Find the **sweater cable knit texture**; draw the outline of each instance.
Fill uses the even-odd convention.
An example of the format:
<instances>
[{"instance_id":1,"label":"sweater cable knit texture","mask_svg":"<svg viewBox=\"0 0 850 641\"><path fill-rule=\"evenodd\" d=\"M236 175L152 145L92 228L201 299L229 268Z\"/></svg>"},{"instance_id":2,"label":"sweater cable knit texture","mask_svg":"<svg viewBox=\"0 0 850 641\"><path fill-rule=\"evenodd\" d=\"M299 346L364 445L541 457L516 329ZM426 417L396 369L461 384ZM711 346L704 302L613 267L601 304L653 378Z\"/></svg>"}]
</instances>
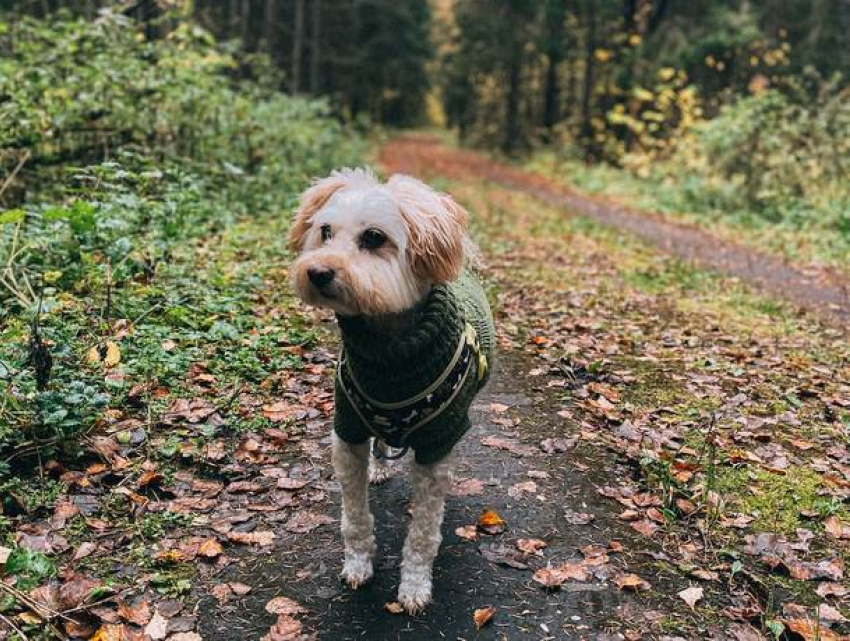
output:
<instances>
[{"instance_id":1,"label":"sweater cable knit texture","mask_svg":"<svg viewBox=\"0 0 850 641\"><path fill-rule=\"evenodd\" d=\"M413 325L403 330L388 330L361 317L339 317L344 356L340 366L348 368L348 373L361 393L377 404L384 406L402 403L419 396L443 376L458 357L459 345L472 326L477 339L475 349L464 349L461 358L469 361L460 388L451 391L450 402L433 417L405 436L402 442L376 420L366 423L362 414L354 407L338 375L335 387L336 409L334 423L336 433L347 442L360 444L375 434L394 447L405 445L413 448L418 464L429 464L442 459L470 427L468 411L475 396L488 378L494 343L494 327L486 295L472 272L464 271L459 279L449 284L435 287L416 311Z\"/></svg>"}]
</instances>

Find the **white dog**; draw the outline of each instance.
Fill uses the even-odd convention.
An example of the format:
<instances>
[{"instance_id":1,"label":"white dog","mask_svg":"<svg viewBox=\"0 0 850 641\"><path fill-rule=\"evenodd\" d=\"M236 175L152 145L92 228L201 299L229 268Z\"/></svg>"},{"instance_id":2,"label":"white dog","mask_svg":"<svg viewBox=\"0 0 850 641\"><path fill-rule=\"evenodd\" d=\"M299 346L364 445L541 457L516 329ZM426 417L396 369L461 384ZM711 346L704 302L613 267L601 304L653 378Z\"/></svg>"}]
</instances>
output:
<instances>
[{"instance_id":1,"label":"white dog","mask_svg":"<svg viewBox=\"0 0 850 641\"><path fill-rule=\"evenodd\" d=\"M484 291L467 266L467 212L449 197L408 176L395 175L382 185L369 170L344 168L313 184L302 196L290 233L291 249L299 255L291 270L292 285L304 302L336 311L343 343L335 385L333 465L342 490L342 531L345 557L341 577L355 589L373 576L374 525L368 502L368 483L385 479L390 448L415 451L412 466L412 520L404 546L398 600L410 614L420 612L431 599L432 564L440 546L445 494L450 487L452 449L469 428L468 407L487 379L494 340L492 318ZM370 439L375 457L370 465Z\"/></svg>"}]
</instances>

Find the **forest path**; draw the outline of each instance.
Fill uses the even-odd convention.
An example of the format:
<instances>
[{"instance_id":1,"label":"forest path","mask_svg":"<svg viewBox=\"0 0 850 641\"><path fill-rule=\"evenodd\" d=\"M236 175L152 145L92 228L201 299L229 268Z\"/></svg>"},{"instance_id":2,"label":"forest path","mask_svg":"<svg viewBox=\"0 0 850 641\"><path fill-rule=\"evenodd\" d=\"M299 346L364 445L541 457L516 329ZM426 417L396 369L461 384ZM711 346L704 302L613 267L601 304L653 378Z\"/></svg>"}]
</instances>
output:
<instances>
[{"instance_id":1,"label":"forest path","mask_svg":"<svg viewBox=\"0 0 850 641\"><path fill-rule=\"evenodd\" d=\"M447 502L443 545L434 567L434 602L418 617L389 614L382 606L395 600L399 577L400 554L408 523L409 482L404 467L407 461L396 463L392 479L370 491L378 542L375 577L362 589L351 591L337 578L343 553L337 524L325 525L306 535L276 529L279 538L271 555L243 557L215 580L243 583L253 588L244 598L219 606L210 595L201 604L200 631L204 639L239 641L262 638L276 620L263 609L268 601L282 594L308 609L303 626L321 639L337 641L354 639L431 641L437 639L624 639L627 632L637 638L663 617L688 616L682 603L676 604L674 591L687 587L687 581L669 570L662 575L648 564L661 547L648 540L638 540L625 522L617 519L617 505L599 496L598 488L615 484L627 471L612 455L581 444L580 427L558 416L558 391L548 386L530 357L510 352L501 354L494 376L473 407L473 428L459 447L454 489ZM569 561L586 568L586 580L569 582L562 590L548 591L531 579L535 570ZM473 542L456 534L458 528L473 525L484 509L495 509L507 522L506 532L493 536L479 533ZM310 487L324 487L334 499L317 508L325 515L338 519L339 493L331 475L326 456L312 460L321 472ZM614 579L631 571L650 578L657 589L643 595L618 589ZM548 545L537 555L522 554L515 545L519 539L539 539ZM495 617L479 632L472 621L475 609L495 606ZM314 450L327 453L328 437L316 431Z\"/></svg>"},{"instance_id":2,"label":"forest path","mask_svg":"<svg viewBox=\"0 0 850 641\"><path fill-rule=\"evenodd\" d=\"M202 638L226 641L294 639L302 631L326 640L541 639L765 639L779 626L850 633L850 623L814 606L850 609L850 586L841 585L845 568L823 519L829 514L850 523L841 502L850 492L850 452L841 446L850 418L850 360L842 333L759 295L732 279L695 269L617 228L565 213L565 203L541 201L534 189L503 187L492 175L514 170L422 138L406 137L383 148L384 170L412 172L448 192L473 212L473 233L485 255L498 335L498 356L493 378L472 407L473 428L460 445L456 486L448 500L443 545L434 567L434 601L420 616L395 615L383 610L398 588L400 552L408 524L409 482L403 472L370 492L378 538L375 578L356 592L340 583L339 491L329 463L333 339L324 330L322 343L301 353L305 369L285 373L276 393L282 404L294 404L284 441L276 430L251 435L252 445L241 444L236 454L253 462L240 467L210 523L233 522L233 529L275 539L267 545L235 548L195 586ZM504 533L464 538L485 508L495 509L508 523ZM269 613L280 595L305 609L294 618ZM553 567L561 567L560 589L547 590L534 578ZM491 622L476 631L472 613L488 606L497 608ZM538 554L520 553L521 539L545 542ZM309 324L334 327L329 315L316 312ZM824 577L834 581L829 593L815 592ZM783 555L782 564L762 562L767 552ZM236 597L227 586L243 584Z\"/></svg>"},{"instance_id":3,"label":"forest path","mask_svg":"<svg viewBox=\"0 0 850 641\"><path fill-rule=\"evenodd\" d=\"M379 161L388 170L426 177L438 175L458 179L484 179L514 191L526 193L548 204L562 208L566 213L579 214L628 232L654 245L668 254L693 262L700 267L736 277L772 295L786 300L846 327L850 322L850 282L832 271L812 268L803 270L777 257L722 239L694 226L672 221L659 215L635 210L607 199L584 195L558 184L546 177L495 161L484 154L450 147L434 136L411 134L392 139L382 150Z\"/></svg>"}]
</instances>

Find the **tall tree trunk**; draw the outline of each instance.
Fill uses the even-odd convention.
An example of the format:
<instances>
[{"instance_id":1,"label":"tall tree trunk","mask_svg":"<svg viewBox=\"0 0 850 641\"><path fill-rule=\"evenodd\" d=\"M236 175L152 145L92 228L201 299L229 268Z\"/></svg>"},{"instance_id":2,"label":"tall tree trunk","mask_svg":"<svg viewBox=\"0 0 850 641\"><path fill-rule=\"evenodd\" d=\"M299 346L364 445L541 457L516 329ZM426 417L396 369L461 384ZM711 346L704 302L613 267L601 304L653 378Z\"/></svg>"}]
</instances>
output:
<instances>
[{"instance_id":1,"label":"tall tree trunk","mask_svg":"<svg viewBox=\"0 0 850 641\"><path fill-rule=\"evenodd\" d=\"M585 4L586 22L586 41L584 67L584 74L581 103L582 114L581 135L586 145L592 140L593 134L591 107L595 81L595 52L597 47L596 20L596 9L594 0L586 0Z\"/></svg>"},{"instance_id":2,"label":"tall tree trunk","mask_svg":"<svg viewBox=\"0 0 850 641\"><path fill-rule=\"evenodd\" d=\"M507 94L505 130L505 138L502 145L503 152L510 153L516 149L520 141L519 106L521 89L522 53L522 44L516 36L512 45L509 69L509 85Z\"/></svg>"},{"instance_id":3,"label":"tall tree trunk","mask_svg":"<svg viewBox=\"0 0 850 641\"><path fill-rule=\"evenodd\" d=\"M298 93L301 88L300 84L304 33L304 18L305 0L296 0L295 7L295 13L294 28L291 61L291 68L290 89L292 94Z\"/></svg>"},{"instance_id":4,"label":"tall tree trunk","mask_svg":"<svg viewBox=\"0 0 850 641\"><path fill-rule=\"evenodd\" d=\"M276 17L276 0L266 0L265 5L264 17L265 23L264 27L265 31L264 37L265 41L265 49L269 56L273 59L277 58L275 47L277 22Z\"/></svg>"},{"instance_id":5,"label":"tall tree trunk","mask_svg":"<svg viewBox=\"0 0 850 641\"><path fill-rule=\"evenodd\" d=\"M550 0L546 8L546 52L548 60L544 85L544 103L542 124L547 131L547 137L551 137L551 131L560 119L560 88L558 70L559 65L563 58L563 26L566 8L563 0Z\"/></svg>"},{"instance_id":6,"label":"tall tree trunk","mask_svg":"<svg viewBox=\"0 0 850 641\"><path fill-rule=\"evenodd\" d=\"M319 76L321 49L320 41L321 37L321 0L312 0L311 34L310 55L310 93L316 96L319 92Z\"/></svg>"}]
</instances>

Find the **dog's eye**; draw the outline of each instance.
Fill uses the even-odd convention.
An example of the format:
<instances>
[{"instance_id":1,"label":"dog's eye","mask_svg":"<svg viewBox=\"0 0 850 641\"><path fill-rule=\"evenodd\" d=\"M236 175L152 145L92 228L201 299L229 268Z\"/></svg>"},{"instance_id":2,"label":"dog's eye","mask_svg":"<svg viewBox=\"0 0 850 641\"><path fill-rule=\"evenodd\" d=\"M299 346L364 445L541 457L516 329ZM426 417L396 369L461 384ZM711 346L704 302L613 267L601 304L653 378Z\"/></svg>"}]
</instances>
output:
<instances>
[{"instance_id":1,"label":"dog's eye","mask_svg":"<svg viewBox=\"0 0 850 641\"><path fill-rule=\"evenodd\" d=\"M368 229L362 233L360 237L360 245L362 249L374 250L384 245L386 241L386 235L382 232L376 229Z\"/></svg>"},{"instance_id":2,"label":"dog's eye","mask_svg":"<svg viewBox=\"0 0 850 641\"><path fill-rule=\"evenodd\" d=\"M332 236L331 227L329 224L323 224L321 227L321 238L323 242L327 242Z\"/></svg>"}]
</instances>

